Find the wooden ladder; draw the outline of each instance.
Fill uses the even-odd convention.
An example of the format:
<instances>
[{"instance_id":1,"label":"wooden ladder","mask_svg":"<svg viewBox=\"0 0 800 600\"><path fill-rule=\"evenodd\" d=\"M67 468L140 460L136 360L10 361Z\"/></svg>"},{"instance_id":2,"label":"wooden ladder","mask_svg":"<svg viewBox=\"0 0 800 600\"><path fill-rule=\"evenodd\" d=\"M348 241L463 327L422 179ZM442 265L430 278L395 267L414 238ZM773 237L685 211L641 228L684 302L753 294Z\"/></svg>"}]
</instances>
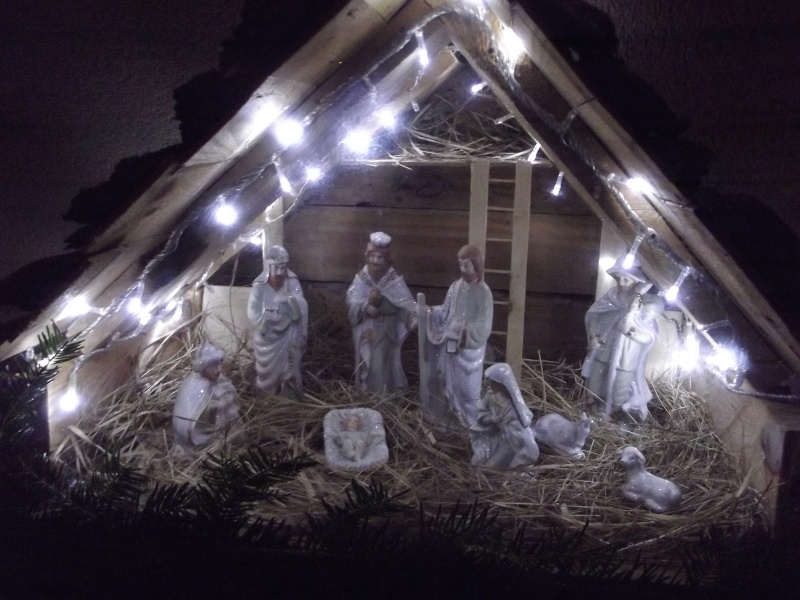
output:
<instances>
[{"instance_id":1,"label":"wooden ladder","mask_svg":"<svg viewBox=\"0 0 800 600\"><path fill-rule=\"evenodd\" d=\"M524 329L524 318L526 299L526 282L530 217L531 181L532 165L526 161L516 161L515 178L490 178L491 162L487 159L474 159L471 163L470 215L469 226L469 243L480 249L486 263L496 266L486 251L487 242L511 245L510 264L507 269L492 268L483 270L487 274L501 274L509 277L509 301L494 300L495 306L507 306L508 316L505 329L492 330L492 334L506 337L506 361L511 367L518 382L521 375ZM487 237L492 216L501 213L512 213L511 238ZM514 196L513 207L503 207L490 204L491 188L498 185L514 185Z\"/></svg>"}]
</instances>

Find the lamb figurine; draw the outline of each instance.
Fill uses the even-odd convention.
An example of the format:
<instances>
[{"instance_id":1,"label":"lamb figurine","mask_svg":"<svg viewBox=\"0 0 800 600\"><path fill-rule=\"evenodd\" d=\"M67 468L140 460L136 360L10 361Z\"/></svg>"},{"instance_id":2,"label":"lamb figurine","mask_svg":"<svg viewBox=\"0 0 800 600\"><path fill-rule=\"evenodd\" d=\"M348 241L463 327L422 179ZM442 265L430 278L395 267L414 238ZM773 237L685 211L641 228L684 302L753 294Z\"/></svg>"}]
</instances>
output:
<instances>
[{"instance_id":1,"label":"lamb figurine","mask_svg":"<svg viewBox=\"0 0 800 600\"><path fill-rule=\"evenodd\" d=\"M622 449L620 461L627 471L627 483L622 487L621 494L627 499L644 505L654 512L661 513L674 510L681 501L682 493L675 483L648 473L644 466L645 458L639 450L631 445Z\"/></svg>"},{"instance_id":2,"label":"lamb figurine","mask_svg":"<svg viewBox=\"0 0 800 600\"><path fill-rule=\"evenodd\" d=\"M557 455L579 460L584 458L583 447L592 427L592 420L583 412L578 422L572 422L560 415L555 413L546 414L534 424L534 436L537 443L547 446Z\"/></svg>"}]
</instances>

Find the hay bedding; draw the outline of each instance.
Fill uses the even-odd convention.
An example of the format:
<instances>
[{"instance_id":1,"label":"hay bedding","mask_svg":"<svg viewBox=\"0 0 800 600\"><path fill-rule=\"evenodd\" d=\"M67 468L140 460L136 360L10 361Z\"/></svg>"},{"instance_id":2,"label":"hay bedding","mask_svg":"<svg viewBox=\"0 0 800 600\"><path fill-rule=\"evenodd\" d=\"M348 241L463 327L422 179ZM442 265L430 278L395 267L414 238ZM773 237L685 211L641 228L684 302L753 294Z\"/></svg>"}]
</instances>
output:
<instances>
[{"instance_id":1,"label":"hay bedding","mask_svg":"<svg viewBox=\"0 0 800 600\"><path fill-rule=\"evenodd\" d=\"M466 435L435 432L422 421L415 392L415 340L407 340L404 358L413 391L386 397L373 396L351 386L352 360L349 326L329 318L313 324L305 362L305 396L301 399L279 397L259 398L255 392L253 359L246 349L226 360L225 370L240 392L242 422L201 448L185 449L172 442L171 414L174 397L183 378L191 369L191 355L202 340L196 324L163 343L139 378L105 398L73 428L54 454L81 472L92 468L94 441L123 441L122 457L154 482L198 482L207 453L235 455L254 444L268 451L308 454L321 463L280 488L287 492L281 502L257 507L260 514L299 523L322 508L321 500L339 503L352 479L379 481L391 495L407 492L398 500L412 509L420 506L434 514L438 507L476 501L497 511L497 523L512 536L523 523L530 532L558 525L575 530L586 528L587 538L601 544L619 544L625 549L660 554L692 540L702 540L714 529L734 538L760 523L760 501L706 420L700 399L677 384L658 382L648 423L635 429L600 420L585 444L585 461L572 461L544 452L541 463L526 473L479 470L469 465L470 451ZM383 415L390 455L388 463L357 472L337 470L325 464L322 424L328 410L358 406L378 409ZM531 359L523 364L522 393L536 418L555 411L575 421L585 407L580 379L572 365ZM676 482L685 494L679 511L659 515L625 501L618 492L626 473L618 462L618 450L627 445L636 445L646 455L648 471Z\"/></svg>"}]
</instances>

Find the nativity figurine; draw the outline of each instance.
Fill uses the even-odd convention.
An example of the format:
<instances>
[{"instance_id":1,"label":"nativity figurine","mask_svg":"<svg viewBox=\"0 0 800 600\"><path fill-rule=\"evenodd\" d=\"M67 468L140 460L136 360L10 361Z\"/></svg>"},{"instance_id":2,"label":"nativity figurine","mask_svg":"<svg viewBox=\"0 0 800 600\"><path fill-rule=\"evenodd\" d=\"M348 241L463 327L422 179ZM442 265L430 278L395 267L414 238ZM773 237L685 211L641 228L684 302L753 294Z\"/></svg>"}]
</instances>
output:
<instances>
[{"instance_id":1,"label":"nativity figurine","mask_svg":"<svg viewBox=\"0 0 800 600\"><path fill-rule=\"evenodd\" d=\"M461 277L450 285L443 305L419 308L425 334L422 346L420 372L426 374L421 380L424 416L445 429L454 428L456 420L463 428L472 429L477 425L478 407L481 397L481 384L485 352L493 321L493 300L491 291L483 280L483 258L479 249L471 244L460 249L457 256Z\"/></svg>"},{"instance_id":2,"label":"nativity figurine","mask_svg":"<svg viewBox=\"0 0 800 600\"><path fill-rule=\"evenodd\" d=\"M616 366L614 370L610 371L607 379L606 404L606 416L611 416L615 410L621 409L624 413L636 421L643 422L648 417L648 403L652 398L645 376L645 370L647 358L658 338L658 326L656 320L664 311L664 302L660 295L646 294L641 297L641 302L636 302L624 319L617 324L618 334L612 347L611 364Z\"/></svg>"},{"instance_id":3,"label":"nativity figurine","mask_svg":"<svg viewBox=\"0 0 800 600\"><path fill-rule=\"evenodd\" d=\"M388 448L386 442L382 416L378 411L366 408L333 409L326 414L323 424L326 460L330 465L342 469L361 469L388 461Z\"/></svg>"},{"instance_id":4,"label":"nativity figurine","mask_svg":"<svg viewBox=\"0 0 800 600\"><path fill-rule=\"evenodd\" d=\"M373 393L391 393L407 387L407 381L401 362L401 347L409 332L417 326L416 304L403 278L392 266L391 237L383 232L371 233L365 252L366 265L356 274L346 294L346 302L352 330L355 353L355 370L357 386Z\"/></svg>"},{"instance_id":5,"label":"nativity figurine","mask_svg":"<svg viewBox=\"0 0 800 600\"><path fill-rule=\"evenodd\" d=\"M680 489L675 483L651 474L645 468L645 459L642 453L636 448L632 446L627 446L621 451L620 462L627 470L627 480L620 491L623 497L638 504L642 504L653 512L662 513L676 509L680 503L682 496Z\"/></svg>"},{"instance_id":6,"label":"nativity figurine","mask_svg":"<svg viewBox=\"0 0 800 600\"><path fill-rule=\"evenodd\" d=\"M206 443L214 433L224 428L238 417L239 407L236 397L236 391L230 379L221 373L221 366L226 354L207 341L196 352L193 362L193 372L184 379L177 393L173 413L173 427L177 441L189 445L198 445Z\"/></svg>"},{"instance_id":7,"label":"nativity figurine","mask_svg":"<svg viewBox=\"0 0 800 600\"><path fill-rule=\"evenodd\" d=\"M591 430L593 422L584 411L577 422L573 422L556 413L550 413L537 420L533 427L535 439L539 445L545 446L557 455L567 458L579 460L584 459L583 447Z\"/></svg>"},{"instance_id":8,"label":"nativity figurine","mask_svg":"<svg viewBox=\"0 0 800 600\"><path fill-rule=\"evenodd\" d=\"M501 469L512 469L534 465L539 460L539 450L531 428L532 414L525 404L511 367L505 363L495 363L485 370L485 375L490 387L477 407L476 423L469 431L473 455L470 464Z\"/></svg>"},{"instance_id":9,"label":"nativity figurine","mask_svg":"<svg viewBox=\"0 0 800 600\"><path fill-rule=\"evenodd\" d=\"M289 255L284 247L276 245L268 249L264 257L265 269L253 282L247 309L248 317L254 328L253 341L256 372L256 386L260 391L272 394L285 393L290 390L298 395L302 390L301 363L307 343L308 317L308 305L297 277L288 267Z\"/></svg>"},{"instance_id":10,"label":"nativity figurine","mask_svg":"<svg viewBox=\"0 0 800 600\"><path fill-rule=\"evenodd\" d=\"M629 267L625 268L625 257L621 256L607 272L615 279L616 285L592 304L585 316L585 324L588 342L588 353L580 371L590 395L590 404L598 404L605 413L609 380L616 368L611 362L616 339L620 336L618 326L627 316L635 300L651 286L637 260Z\"/></svg>"}]
</instances>

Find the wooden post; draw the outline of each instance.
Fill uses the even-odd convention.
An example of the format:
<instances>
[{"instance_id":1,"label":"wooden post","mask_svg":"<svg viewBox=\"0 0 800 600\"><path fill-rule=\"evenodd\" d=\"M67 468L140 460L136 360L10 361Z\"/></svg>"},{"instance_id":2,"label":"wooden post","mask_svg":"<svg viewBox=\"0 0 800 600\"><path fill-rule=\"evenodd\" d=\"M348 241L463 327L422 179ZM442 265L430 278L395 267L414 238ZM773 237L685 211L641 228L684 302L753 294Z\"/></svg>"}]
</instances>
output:
<instances>
[{"instance_id":1,"label":"wooden post","mask_svg":"<svg viewBox=\"0 0 800 600\"><path fill-rule=\"evenodd\" d=\"M262 259L265 260L266 251L272 246L277 245L284 245L284 220L281 216L283 215L285 204L284 196L279 196L266 210L266 221L264 227L264 237L262 247Z\"/></svg>"},{"instance_id":2,"label":"wooden post","mask_svg":"<svg viewBox=\"0 0 800 600\"><path fill-rule=\"evenodd\" d=\"M469 215L469 243L477 247L480 251L485 261L486 255L486 236L488 217L488 196L490 163L488 159L479 158L471 161L470 211Z\"/></svg>"},{"instance_id":3,"label":"wooden post","mask_svg":"<svg viewBox=\"0 0 800 600\"><path fill-rule=\"evenodd\" d=\"M509 296L509 309L506 342L506 361L511 367L518 382L521 377L522 355L524 332L524 318L526 298L526 283L530 218L531 179L532 165L526 161L518 161L516 166L514 206L512 232Z\"/></svg>"}]
</instances>

